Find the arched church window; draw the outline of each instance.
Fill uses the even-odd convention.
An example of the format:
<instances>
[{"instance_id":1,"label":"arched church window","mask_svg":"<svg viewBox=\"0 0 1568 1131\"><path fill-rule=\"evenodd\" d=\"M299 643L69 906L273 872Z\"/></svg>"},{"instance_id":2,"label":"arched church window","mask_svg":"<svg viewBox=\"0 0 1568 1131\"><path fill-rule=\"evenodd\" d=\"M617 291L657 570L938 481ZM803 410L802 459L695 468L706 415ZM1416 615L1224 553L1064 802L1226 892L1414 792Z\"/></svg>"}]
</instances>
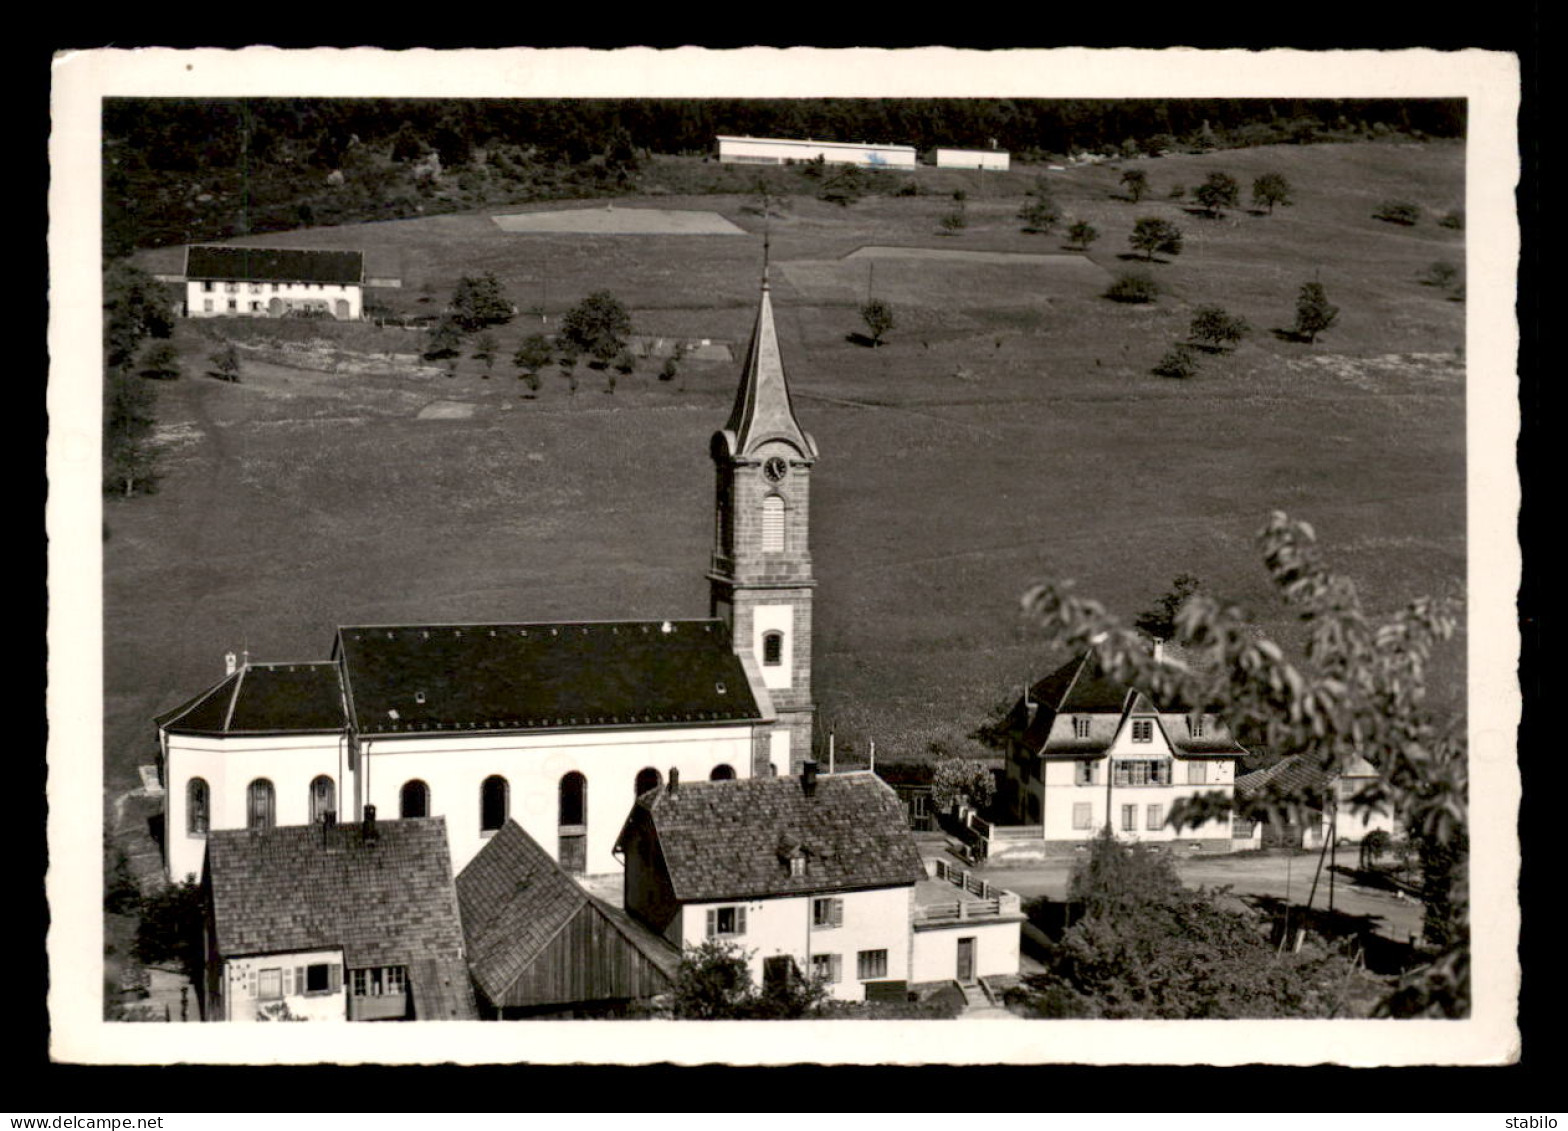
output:
<instances>
[{"instance_id":1,"label":"arched church window","mask_svg":"<svg viewBox=\"0 0 1568 1131\"><path fill-rule=\"evenodd\" d=\"M509 787L505 778L498 775L494 775L485 779L481 788L481 833L492 833L500 829L506 822L509 806Z\"/></svg>"},{"instance_id":2,"label":"arched church window","mask_svg":"<svg viewBox=\"0 0 1568 1131\"><path fill-rule=\"evenodd\" d=\"M785 548L785 509L784 500L779 495L769 495L763 500L762 511L762 552L782 552Z\"/></svg>"},{"instance_id":3,"label":"arched church window","mask_svg":"<svg viewBox=\"0 0 1568 1131\"><path fill-rule=\"evenodd\" d=\"M660 786L662 782L661 776L658 770L652 767L646 767L637 773L634 784L635 796L640 797L644 794Z\"/></svg>"},{"instance_id":4,"label":"arched church window","mask_svg":"<svg viewBox=\"0 0 1568 1131\"><path fill-rule=\"evenodd\" d=\"M271 829L275 823L275 797L274 788L269 779L254 779L249 785L247 791L247 828L252 830Z\"/></svg>"},{"instance_id":5,"label":"arched church window","mask_svg":"<svg viewBox=\"0 0 1568 1131\"><path fill-rule=\"evenodd\" d=\"M710 781L723 781L734 780L736 776L734 769L729 764L720 764L715 766L710 775Z\"/></svg>"},{"instance_id":6,"label":"arched church window","mask_svg":"<svg viewBox=\"0 0 1568 1131\"><path fill-rule=\"evenodd\" d=\"M405 783L400 792L400 817L404 819L429 817L429 789L425 782L415 779Z\"/></svg>"},{"instance_id":7,"label":"arched church window","mask_svg":"<svg viewBox=\"0 0 1568 1131\"><path fill-rule=\"evenodd\" d=\"M763 639L763 663L767 666L777 666L782 663L783 641L783 633L776 631L771 631L764 634Z\"/></svg>"},{"instance_id":8,"label":"arched church window","mask_svg":"<svg viewBox=\"0 0 1568 1131\"><path fill-rule=\"evenodd\" d=\"M190 835L206 835L209 829L209 788L204 779L197 777L189 780L187 787L187 830Z\"/></svg>"},{"instance_id":9,"label":"arched church window","mask_svg":"<svg viewBox=\"0 0 1568 1131\"><path fill-rule=\"evenodd\" d=\"M323 775L312 780L310 788L310 818L312 823L323 822L328 812L336 812L335 791L335 784L330 777Z\"/></svg>"},{"instance_id":10,"label":"arched church window","mask_svg":"<svg viewBox=\"0 0 1568 1131\"><path fill-rule=\"evenodd\" d=\"M583 774L573 771L563 776L559 785L559 811L558 824L563 827L572 826L581 826L586 824L586 779Z\"/></svg>"}]
</instances>

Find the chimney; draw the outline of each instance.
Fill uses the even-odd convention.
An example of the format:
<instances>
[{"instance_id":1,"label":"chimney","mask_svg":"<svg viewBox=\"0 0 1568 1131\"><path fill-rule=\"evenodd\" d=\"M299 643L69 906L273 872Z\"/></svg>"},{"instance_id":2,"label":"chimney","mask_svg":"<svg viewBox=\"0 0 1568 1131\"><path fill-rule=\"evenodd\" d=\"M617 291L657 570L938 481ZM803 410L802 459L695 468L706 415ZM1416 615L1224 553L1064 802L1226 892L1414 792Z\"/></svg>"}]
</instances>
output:
<instances>
[{"instance_id":1,"label":"chimney","mask_svg":"<svg viewBox=\"0 0 1568 1131\"><path fill-rule=\"evenodd\" d=\"M232 651L225 653L225 672L226 676L232 676L237 671L237 655Z\"/></svg>"},{"instance_id":2,"label":"chimney","mask_svg":"<svg viewBox=\"0 0 1568 1131\"><path fill-rule=\"evenodd\" d=\"M672 767L668 772L666 789L668 793L673 793L677 791L679 784L679 773L678 768Z\"/></svg>"},{"instance_id":3,"label":"chimney","mask_svg":"<svg viewBox=\"0 0 1568 1131\"><path fill-rule=\"evenodd\" d=\"M322 843L324 847L329 846L331 841L331 833L336 824L336 814L334 810L326 810L322 815L320 822L322 834Z\"/></svg>"},{"instance_id":4,"label":"chimney","mask_svg":"<svg viewBox=\"0 0 1568 1131\"><path fill-rule=\"evenodd\" d=\"M372 805L365 805L363 811L362 839L365 844L374 844L378 839L378 831L376 821L376 807Z\"/></svg>"},{"instance_id":5,"label":"chimney","mask_svg":"<svg viewBox=\"0 0 1568 1131\"><path fill-rule=\"evenodd\" d=\"M813 760L807 760L802 764L801 783L804 795L809 798L814 796L817 785L817 763Z\"/></svg>"}]
</instances>

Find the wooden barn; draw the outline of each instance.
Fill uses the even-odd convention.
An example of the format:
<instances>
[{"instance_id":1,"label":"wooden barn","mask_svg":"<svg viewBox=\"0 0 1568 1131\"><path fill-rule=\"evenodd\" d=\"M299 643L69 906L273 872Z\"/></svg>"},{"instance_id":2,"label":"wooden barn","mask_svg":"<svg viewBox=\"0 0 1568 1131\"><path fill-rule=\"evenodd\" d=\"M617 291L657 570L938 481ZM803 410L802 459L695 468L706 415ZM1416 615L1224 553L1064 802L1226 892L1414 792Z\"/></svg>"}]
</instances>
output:
<instances>
[{"instance_id":1,"label":"wooden barn","mask_svg":"<svg viewBox=\"0 0 1568 1131\"><path fill-rule=\"evenodd\" d=\"M492 1019L613 1017L623 1015L631 1003L670 991L679 961L677 949L617 908L594 897L576 883L520 825L509 819L459 874L457 881L460 914L481 1016Z\"/></svg>"}]
</instances>

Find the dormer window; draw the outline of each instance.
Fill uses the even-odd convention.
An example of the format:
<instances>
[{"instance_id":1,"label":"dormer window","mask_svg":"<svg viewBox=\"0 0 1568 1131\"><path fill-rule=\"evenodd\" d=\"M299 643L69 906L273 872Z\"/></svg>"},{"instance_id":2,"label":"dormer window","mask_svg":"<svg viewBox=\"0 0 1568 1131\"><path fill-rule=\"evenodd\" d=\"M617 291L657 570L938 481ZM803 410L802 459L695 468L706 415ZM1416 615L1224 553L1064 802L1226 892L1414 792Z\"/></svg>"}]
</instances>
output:
<instances>
[{"instance_id":1,"label":"dormer window","mask_svg":"<svg viewBox=\"0 0 1568 1131\"><path fill-rule=\"evenodd\" d=\"M1075 717L1073 720L1073 727L1074 737L1080 739L1088 738L1090 733L1090 720L1082 717Z\"/></svg>"},{"instance_id":2,"label":"dormer window","mask_svg":"<svg viewBox=\"0 0 1568 1131\"><path fill-rule=\"evenodd\" d=\"M1189 717L1188 722L1190 734L1194 737L1203 737L1205 732L1204 720L1201 715L1194 715Z\"/></svg>"},{"instance_id":3,"label":"dormer window","mask_svg":"<svg viewBox=\"0 0 1568 1131\"><path fill-rule=\"evenodd\" d=\"M1152 720L1146 719L1132 721L1132 741L1136 743L1149 743L1153 741L1152 726Z\"/></svg>"},{"instance_id":4,"label":"dormer window","mask_svg":"<svg viewBox=\"0 0 1568 1131\"><path fill-rule=\"evenodd\" d=\"M804 855L798 854L789 859L790 878L804 878L806 875L806 859Z\"/></svg>"}]
</instances>

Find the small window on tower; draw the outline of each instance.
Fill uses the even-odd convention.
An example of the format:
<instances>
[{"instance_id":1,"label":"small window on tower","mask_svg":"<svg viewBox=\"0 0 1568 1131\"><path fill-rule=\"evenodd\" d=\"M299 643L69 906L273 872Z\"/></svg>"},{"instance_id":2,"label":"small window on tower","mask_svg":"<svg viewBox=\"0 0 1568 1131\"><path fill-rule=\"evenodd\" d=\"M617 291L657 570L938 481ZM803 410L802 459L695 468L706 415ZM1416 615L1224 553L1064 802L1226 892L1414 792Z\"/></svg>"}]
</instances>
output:
<instances>
[{"instance_id":1,"label":"small window on tower","mask_svg":"<svg viewBox=\"0 0 1568 1131\"><path fill-rule=\"evenodd\" d=\"M783 634L775 631L766 633L763 638L763 661L766 666L779 666L782 662Z\"/></svg>"}]
</instances>

